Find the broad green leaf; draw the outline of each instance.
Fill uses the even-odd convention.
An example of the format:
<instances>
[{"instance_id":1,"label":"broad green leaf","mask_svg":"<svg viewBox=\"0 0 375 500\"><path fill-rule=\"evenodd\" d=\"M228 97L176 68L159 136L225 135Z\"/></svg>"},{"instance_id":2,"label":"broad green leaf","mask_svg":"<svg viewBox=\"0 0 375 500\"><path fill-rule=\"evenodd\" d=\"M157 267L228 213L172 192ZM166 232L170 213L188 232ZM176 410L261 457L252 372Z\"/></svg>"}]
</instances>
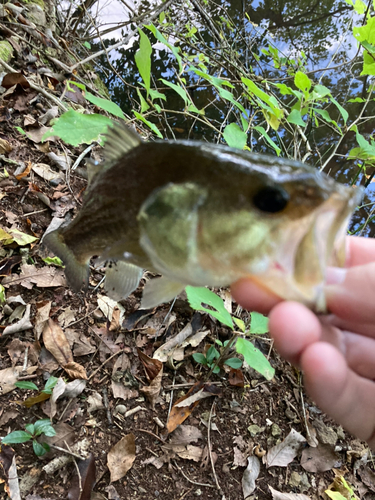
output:
<instances>
[{"instance_id":1,"label":"broad green leaf","mask_svg":"<svg viewBox=\"0 0 375 500\"><path fill-rule=\"evenodd\" d=\"M113 122L105 116L97 114L82 114L70 109L60 117L49 131L44 134L42 138L43 142L47 138L53 136L57 136L68 144L75 146L84 143L90 144L94 141L98 141L101 134L104 134L109 126L113 125Z\"/></svg>"},{"instance_id":2,"label":"broad green leaf","mask_svg":"<svg viewBox=\"0 0 375 500\"><path fill-rule=\"evenodd\" d=\"M86 91L84 95L87 100L96 106L108 112L117 117L124 119L125 117L124 113L118 105L110 100L99 97L97 97L90 93L91 92Z\"/></svg>"},{"instance_id":3,"label":"broad green leaf","mask_svg":"<svg viewBox=\"0 0 375 500\"><path fill-rule=\"evenodd\" d=\"M33 382L27 381L16 381L14 385L18 388L26 390L38 390L38 387Z\"/></svg>"},{"instance_id":4,"label":"broad green leaf","mask_svg":"<svg viewBox=\"0 0 375 500\"><path fill-rule=\"evenodd\" d=\"M326 87L318 84L319 85L315 85L312 94L312 98L315 99L322 99L327 96L330 95L331 95L331 91Z\"/></svg>"},{"instance_id":5,"label":"broad green leaf","mask_svg":"<svg viewBox=\"0 0 375 500\"><path fill-rule=\"evenodd\" d=\"M46 383L44 389L41 391L47 393L51 393L52 390L55 386L59 379L57 377L51 376L50 376Z\"/></svg>"},{"instance_id":6,"label":"broad green leaf","mask_svg":"<svg viewBox=\"0 0 375 500\"><path fill-rule=\"evenodd\" d=\"M28 441L33 438L32 437L28 432L24 431L14 431L9 434L3 438L2 438L1 442L5 444L10 444L23 443Z\"/></svg>"},{"instance_id":7,"label":"broad green leaf","mask_svg":"<svg viewBox=\"0 0 375 500\"><path fill-rule=\"evenodd\" d=\"M357 27L353 28L353 34L357 40L357 41L361 42L365 41L371 44L371 45L375 45L375 17L371 17L367 20L367 24L361 27Z\"/></svg>"},{"instance_id":8,"label":"broad green leaf","mask_svg":"<svg viewBox=\"0 0 375 500\"><path fill-rule=\"evenodd\" d=\"M324 120L335 125L340 132L342 134L341 130L337 123L332 119L331 118L327 110L323 109L321 109L313 108L313 111L318 114L322 116Z\"/></svg>"},{"instance_id":9,"label":"broad green leaf","mask_svg":"<svg viewBox=\"0 0 375 500\"><path fill-rule=\"evenodd\" d=\"M38 442L39 441L34 440L33 443L33 447L34 453L38 456L42 456L47 453L47 451L43 445Z\"/></svg>"},{"instance_id":10,"label":"broad green leaf","mask_svg":"<svg viewBox=\"0 0 375 500\"><path fill-rule=\"evenodd\" d=\"M244 321L238 318L234 317L232 317L232 319L234 322L239 328L242 332L245 332L245 328L246 328Z\"/></svg>"},{"instance_id":11,"label":"broad green leaf","mask_svg":"<svg viewBox=\"0 0 375 500\"><path fill-rule=\"evenodd\" d=\"M152 47L150 42L146 34L139 28L138 29L140 36L140 48L136 53L134 57L139 72L146 87L147 95L149 94L150 85L151 67L151 59Z\"/></svg>"},{"instance_id":12,"label":"broad green leaf","mask_svg":"<svg viewBox=\"0 0 375 500\"><path fill-rule=\"evenodd\" d=\"M0 304L4 304L6 301L5 289L0 283Z\"/></svg>"},{"instance_id":13,"label":"broad green leaf","mask_svg":"<svg viewBox=\"0 0 375 500\"><path fill-rule=\"evenodd\" d=\"M139 89L137 87L137 93L140 100L141 106L141 113L143 113L149 109L150 107L149 105L142 95Z\"/></svg>"},{"instance_id":14,"label":"broad green leaf","mask_svg":"<svg viewBox=\"0 0 375 500\"><path fill-rule=\"evenodd\" d=\"M196 73L198 77L199 76L207 80L208 81L217 88L217 89L223 87L221 86L226 86L232 88L236 88L231 83L226 80L210 75L192 66L190 67L189 67L188 71L192 71Z\"/></svg>"},{"instance_id":15,"label":"broad green leaf","mask_svg":"<svg viewBox=\"0 0 375 500\"><path fill-rule=\"evenodd\" d=\"M279 88L281 95L293 95L293 89L284 84L272 84L275 86L278 88Z\"/></svg>"},{"instance_id":16,"label":"broad green leaf","mask_svg":"<svg viewBox=\"0 0 375 500\"><path fill-rule=\"evenodd\" d=\"M228 145L233 148L244 149L247 141L247 134L235 123L231 123L226 126L223 133L223 136Z\"/></svg>"},{"instance_id":17,"label":"broad green leaf","mask_svg":"<svg viewBox=\"0 0 375 500\"><path fill-rule=\"evenodd\" d=\"M163 137L159 130L157 129L156 125L149 121L144 117L140 114L134 110L133 111L134 115L149 127L159 138L163 139Z\"/></svg>"},{"instance_id":18,"label":"broad green leaf","mask_svg":"<svg viewBox=\"0 0 375 500\"><path fill-rule=\"evenodd\" d=\"M241 80L247 87L251 93L252 93L269 106L277 118L281 120L283 113L279 106L277 101L274 96L270 96L259 88L254 82L246 78L242 77Z\"/></svg>"},{"instance_id":19,"label":"broad green leaf","mask_svg":"<svg viewBox=\"0 0 375 500\"><path fill-rule=\"evenodd\" d=\"M306 124L302 118L301 113L299 110L295 109L293 109L287 118L287 121L290 123L304 127L306 127Z\"/></svg>"},{"instance_id":20,"label":"broad green leaf","mask_svg":"<svg viewBox=\"0 0 375 500\"><path fill-rule=\"evenodd\" d=\"M20 246L24 246L34 242L38 240L39 239L35 237L22 232L16 229L10 229L9 231L11 234L15 242Z\"/></svg>"},{"instance_id":21,"label":"broad green leaf","mask_svg":"<svg viewBox=\"0 0 375 500\"><path fill-rule=\"evenodd\" d=\"M201 353L194 353L192 356L194 360L198 363L202 364L203 365L207 365L207 360L205 356Z\"/></svg>"},{"instance_id":22,"label":"broad green leaf","mask_svg":"<svg viewBox=\"0 0 375 500\"><path fill-rule=\"evenodd\" d=\"M220 371L220 370L219 366L215 366L212 372L215 374L219 373Z\"/></svg>"},{"instance_id":23,"label":"broad green leaf","mask_svg":"<svg viewBox=\"0 0 375 500\"><path fill-rule=\"evenodd\" d=\"M157 112L159 113L161 112L161 108L157 103L153 103L153 105Z\"/></svg>"},{"instance_id":24,"label":"broad green leaf","mask_svg":"<svg viewBox=\"0 0 375 500\"><path fill-rule=\"evenodd\" d=\"M375 52L375 47L367 42L368 41L362 41L361 43L364 48L371 54L374 54Z\"/></svg>"},{"instance_id":25,"label":"broad green leaf","mask_svg":"<svg viewBox=\"0 0 375 500\"><path fill-rule=\"evenodd\" d=\"M217 349L213 346L212 347L211 345L206 354L207 363L211 365L214 360L219 358L220 354Z\"/></svg>"},{"instance_id":26,"label":"broad green leaf","mask_svg":"<svg viewBox=\"0 0 375 500\"><path fill-rule=\"evenodd\" d=\"M358 97L357 98L351 99L350 98L347 102L353 103L358 102L362 103L366 101L366 99Z\"/></svg>"},{"instance_id":27,"label":"broad green leaf","mask_svg":"<svg viewBox=\"0 0 375 500\"><path fill-rule=\"evenodd\" d=\"M331 98L331 101L335 104L339 111L343 119L345 124L346 124L347 120L349 116L348 112L333 98Z\"/></svg>"},{"instance_id":28,"label":"broad green leaf","mask_svg":"<svg viewBox=\"0 0 375 500\"><path fill-rule=\"evenodd\" d=\"M264 334L268 332L268 318L265 316L257 312L251 312L251 320L249 333L252 334Z\"/></svg>"},{"instance_id":29,"label":"broad green leaf","mask_svg":"<svg viewBox=\"0 0 375 500\"><path fill-rule=\"evenodd\" d=\"M237 340L235 348L237 352L243 355L245 360L249 366L264 376L267 380L271 380L273 378L275 370L272 367L269 362L263 354L256 348L255 348L251 342L241 337Z\"/></svg>"},{"instance_id":30,"label":"broad green leaf","mask_svg":"<svg viewBox=\"0 0 375 500\"><path fill-rule=\"evenodd\" d=\"M308 76L304 73L300 71L297 71L295 75L294 82L297 88L303 91L304 92L309 91L311 87L311 81Z\"/></svg>"},{"instance_id":31,"label":"broad green leaf","mask_svg":"<svg viewBox=\"0 0 375 500\"><path fill-rule=\"evenodd\" d=\"M56 432L51 423L49 419L43 419L35 422L34 426L35 428L35 435L37 436L43 434L50 437L56 435Z\"/></svg>"},{"instance_id":32,"label":"broad green leaf","mask_svg":"<svg viewBox=\"0 0 375 500\"><path fill-rule=\"evenodd\" d=\"M242 113L246 113L246 111L242 104L237 101L236 100L231 92L227 90L220 87L215 86L221 98L229 101L230 102L239 109Z\"/></svg>"},{"instance_id":33,"label":"broad green leaf","mask_svg":"<svg viewBox=\"0 0 375 500\"><path fill-rule=\"evenodd\" d=\"M26 135L26 133L21 127L17 126L13 127L22 135Z\"/></svg>"},{"instance_id":34,"label":"broad green leaf","mask_svg":"<svg viewBox=\"0 0 375 500\"><path fill-rule=\"evenodd\" d=\"M374 76L375 74L375 63L374 56L369 53L370 52L364 51L363 56L363 69L360 75L367 75Z\"/></svg>"},{"instance_id":35,"label":"broad green leaf","mask_svg":"<svg viewBox=\"0 0 375 500\"><path fill-rule=\"evenodd\" d=\"M152 102L155 99L159 98L164 100L165 101L167 100L165 95L157 90L153 89L150 88L149 92Z\"/></svg>"},{"instance_id":36,"label":"broad green leaf","mask_svg":"<svg viewBox=\"0 0 375 500\"><path fill-rule=\"evenodd\" d=\"M29 435L34 435L35 431L34 425L32 424L27 424L25 427L27 433L31 434Z\"/></svg>"},{"instance_id":37,"label":"broad green leaf","mask_svg":"<svg viewBox=\"0 0 375 500\"><path fill-rule=\"evenodd\" d=\"M197 311L203 311L211 315L227 326L233 329L233 322L230 313L225 308L222 299L205 287L197 287L187 286L186 289L187 296L190 306ZM209 306L211 309L205 306Z\"/></svg>"},{"instance_id":38,"label":"broad green leaf","mask_svg":"<svg viewBox=\"0 0 375 500\"><path fill-rule=\"evenodd\" d=\"M230 358L224 361L226 362L222 363L234 369L239 369L242 365L242 360L241 360L238 358Z\"/></svg>"},{"instance_id":39,"label":"broad green leaf","mask_svg":"<svg viewBox=\"0 0 375 500\"><path fill-rule=\"evenodd\" d=\"M189 112L195 113L199 114L204 115L205 113L204 109L199 110L195 105L191 103L191 104L188 105L187 110Z\"/></svg>"},{"instance_id":40,"label":"broad green leaf","mask_svg":"<svg viewBox=\"0 0 375 500\"><path fill-rule=\"evenodd\" d=\"M185 90L179 85L177 85L162 78L160 78L160 81L162 81L164 85L165 85L171 88L184 100L186 106L189 102L189 98Z\"/></svg>"},{"instance_id":41,"label":"broad green leaf","mask_svg":"<svg viewBox=\"0 0 375 500\"><path fill-rule=\"evenodd\" d=\"M57 267L65 267L63 264L62 260L58 257L47 257L41 259L48 265L53 265Z\"/></svg>"},{"instance_id":42,"label":"broad green leaf","mask_svg":"<svg viewBox=\"0 0 375 500\"><path fill-rule=\"evenodd\" d=\"M84 41L83 44L87 49L91 49L91 45L88 41Z\"/></svg>"},{"instance_id":43,"label":"broad green leaf","mask_svg":"<svg viewBox=\"0 0 375 500\"><path fill-rule=\"evenodd\" d=\"M277 156L279 156L281 152L281 150L269 136L265 129L261 126L255 126L254 129L258 131L266 140L270 145L276 152Z\"/></svg>"}]
</instances>

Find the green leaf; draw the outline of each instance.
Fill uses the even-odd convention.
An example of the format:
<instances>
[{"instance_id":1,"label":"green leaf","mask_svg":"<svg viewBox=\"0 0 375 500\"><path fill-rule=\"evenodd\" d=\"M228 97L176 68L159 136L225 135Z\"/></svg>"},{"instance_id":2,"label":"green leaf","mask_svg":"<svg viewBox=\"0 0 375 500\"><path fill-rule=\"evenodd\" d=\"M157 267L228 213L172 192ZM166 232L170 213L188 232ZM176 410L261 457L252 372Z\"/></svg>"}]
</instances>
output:
<instances>
[{"instance_id":1,"label":"green leaf","mask_svg":"<svg viewBox=\"0 0 375 500\"><path fill-rule=\"evenodd\" d=\"M2 438L1 442L5 444L12 444L21 443L29 441L32 437L28 432L24 431L14 431L9 434L3 438Z\"/></svg>"},{"instance_id":2,"label":"green leaf","mask_svg":"<svg viewBox=\"0 0 375 500\"><path fill-rule=\"evenodd\" d=\"M144 25L144 27L150 30L158 40L171 50L177 61L179 65L179 72L182 73L183 69L182 60L180 55L179 54L180 49L175 47L173 44L169 43L166 39L156 27L152 24L148 25Z\"/></svg>"},{"instance_id":3,"label":"green leaf","mask_svg":"<svg viewBox=\"0 0 375 500\"><path fill-rule=\"evenodd\" d=\"M362 103L366 101L366 99L358 97L357 98L351 99L350 98L347 102L353 103L358 102Z\"/></svg>"},{"instance_id":4,"label":"green leaf","mask_svg":"<svg viewBox=\"0 0 375 500\"><path fill-rule=\"evenodd\" d=\"M149 109L150 107L150 106L144 98L141 93L139 89L137 87L137 93L140 100L141 106L141 113L143 113Z\"/></svg>"},{"instance_id":5,"label":"green leaf","mask_svg":"<svg viewBox=\"0 0 375 500\"><path fill-rule=\"evenodd\" d=\"M251 312L250 317L251 315L251 320L249 333L252 334L264 334L268 332L269 331L268 326L268 321L269 321L267 317L257 312Z\"/></svg>"},{"instance_id":6,"label":"green leaf","mask_svg":"<svg viewBox=\"0 0 375 500\"><path fill-rule=\"evenodd\" d=\"M0 283L0 304L4 304L6 301L5 289Z\"/></svg>"},{"instance_id":7,"label":"green leaf","mask_svg":"<svg viewBox=\"0 0 375 500\"><path fill-rule=\"evenodd\" d=\"M58 257L45 257L47 258L42 258L43 262L44 262L48 265L53 265L57 267L65 267L63 264L62 260Z\"/></svg>"},{"instance_id":8,"label":"green leaf","mask_svg":"<svg viewBox=\"0 0 375 500\"><path fill-rule=\"evenodd\" d=\"M162 78L158 79L163 82L163 84L169 87L175 91L184 101L185 105L188 105L189 101L189 98L185 90L179 85L177 85Z\"/></svg>"},{"instance_id":9,"label":"green leaf","mask_svg":"<svg viewBox=\"0 0 375 500\"><path fill-rule=\"evenodd\" d=\"M159 138L163 139L163 137L159 130L157 129L156 125L149 121L144 117L140 114L134 110L133 111L134 115L149 127Z\"/></svg>"},{"instance_id":10,"label":"green leaf","mask_svg":"<svg viewBox=\"0 0 375 500\"><path fill-rule=\"evenodd\" d=\"M245 325L244 321L238 318L234 317L232 317L232 319L234 322L239 328L242 332L245 332Z\"/></svg>"},{"instance_id":11,"label":"green leaf","mask_svg":"<svg viewBox=\"0 0 375 500\"><path fill-rule=\"evenodd\" d=\"M16 381L14 385L18 388L28 390L38 390L38 387L33 382L27 381Z\"/></svg>"},{"instance_id":12,"label":"green leaf","mask_svg":"<svg viewBox=\"0 0 375 500\"><path fill-rule=\"evenodd\" d=\"M16 229L10 229L9 232L12 236L15 242L20 246L24 246L36 241L38 238L31 236Z\"/></svg>"},{"instance_id":13,"label":"green leaf","mask_svg":"<svg viewBox=\"0 0 375 500\"><path fill-rule=\"evenodd\" d=\"M13 127L22 135L26 135L26 133L21 127L17 126Z\"/></svg>"},{"instance_id":14,"label":"green leaf","mask_svg":"<svg viewBox=\"0 0 375 500\"><path fill-rule=\"evenodd\" d=\"M190 306L197 311L203 311L211 315L225 325L233 329L233 322L230 313L225 308L222 299L205 287L197 287L187 286L186 289L187 296ZM209 306L214 309L208 309L205 305Z\"/></svg>"},{"instance_id":15,"label":"green leaf","mask_svg":"<svg viewBox=\"0 0 375 500\"><path fill-rule=\"evenodd\" d=\"M275 87L279 88L281 95L293 95L293 89L284 84L273 84Z\"/></svg>"},{"instance_id":16,"label":"green leaf","mask_svg":"<svg viewBox=\"0 0 375 500\"><path fill-rule=\"evenodd\" d=\"M254 82L246 78L242 77L241 79L244 84L248 87L249 91L258 97L262 101L266 103L271 109L277 118L281 120L283 113L278 104L277 100L272 96L270 96L259 88Z\"/></svg>"},{"instance_id":17,"label":"green leaf","mask_svg":"<svg viewBox=\"0 0 375 500\"><path fill-rule=\"evenodd\" d=\"M213 373L216 374L220 372L220 370L219 366L215 366L214 370L213 368Z\"/></svg>"},{"instance_id":18,"label":"green leaf","mask_svg":"<svg viewBox=\"0 0 375 500\"><path fill-rule=\"evenodd\" d=\"M43 445L38 442L39 441L34 440L33 443L33 447L34 453L38 456L42 456L46 454L47 452L47 451Z\"/></svg>"},{"instance_id":19,"label":"green leaf","mask_svg":"<svg viewBox=\"0 0 375 500\"><path fill-rule=\"evenodd\" d=\"M333 98L331 98L331 101L335 104L339 111L344 121L344 123L345 125L349 116L348 112Z\"/></svg>"},{"instance_id":20,"label":"green leaf","mask_svg":"<svg viewBox=\"0 0 375 500\"><path fill-rule=\"evenodd\" d=\"M203 115L205 114L205 110L203 109L199 110L195 105L191 103L187 108L187 111L193 113L195 113Z\"/></svg>"},{"instance_id":21,"label":"green leaf","mask_svg":"<svg viewBox=\"0 0 375 500\"><path fill-rule=\"evenodd\" d=\"M94 96L94 95L87 91L85 93L85 98L90 102L96 106L108 112L117 117L124 119L125 117L124 113L118 105L110 100L99 97Z\"/></svg>"},{"instance_id":22,"label":"green leaf","mask_svg":"<svg viewBox=\"0 0 375 500\"><path fill-rule=\"evenodd\" d=\"M27 424L25 427L27 433L31 434L29 435L34 435L35 431L34 425L32 424Z\"/></svg>"},{"instance_id":23,"label":"green leaf","mask_svg":"<svg viewBox=\"0 0 375 500\"><path fill-rule=\"evenodd\" d=\"M153 100L159 98L164 100L165 101L167 100L166 96L162 93L156 90L150 88L149 93L152 101Z\"/></svg>"},{"instance_id":24,"label":"green leaf","mask_svg":"<svg viewBox=\"0 0 375 500\"><path fill-rule=\"evenodd\" d=\"M363 69L360 75L371 75L371 76L375 75L375 62L374 57L366 51L363 54L363 61L364 61L363 65Z\"/></svg>"},{"instance_id":25,"label":"green leaf","mask_svg":"<svg viewBox=\"0 0 375 500\"><path fill-rule=\"evenodd\" d=\"M223 136L228 145L233 148L244 149L247 141L247 134L235 123L231 123L226 126L223 133Z\"/></svg>"},{"instance_id":26,"label":"green leaf","mask_svg":"<svg viewBox=\"0 0 375 500\"><path fill-rule=\"evenodd\" d=\"M249 366L264 376L267 380L271 380L273 378L275 370L272 367L269 362L263 354L256 348L255 348L251 342L241 337L237 340L235 348L238 353L243 355L245 360Z\"/></svg>"},{"instance_id":27,"label":"green leaf","mask_svg":"<svg viewBox=\"0 0 375 500\"><path fill-rule=\"evenodd\" d=\"M332 95L331 94L330 90L326 87L318 84L319 85L315 85L312 94L312 98L315 99L322 99L328 95Z\"/></svg>"},{"instance_id":28,"label":"green leaf","mask_svg":"<svg viewBox=\"0 0 375 500\"><path fill-rule=\"evenodd\" d=\"M340 128L334 120L332 119L331 118L327 110L323 109L321 109L313 108L313 111L318 114L322 116L324 120L328 122L329 123L331 123L337 127L340 132L341 132L341 130Z\"/></svg>"},{"instance_id":29,"label":"green leaf","mask_svg":"<svg viewBox=\"0 0 375 500\"><path fill-rule=\"evenodd\" d=\"M375 17L370 17L367 22L367 24L361 27L357 27L353 28L353 34L357 40L357 41L361 42L365 41L371 44L371 45L375 45Z\"/></svg>"},{"instance_id":30,"label":"green leaf","mask_svg":"<svg viewBox=\"0 0 375 500\"><path fill-rule=\"evenodd\" d=\"M203 365L207 365L207 360L205 356L201 353L194 353L192 356L194 360L198 363L202 364Z\"/></svg>"},{"instance_id":31,"label":"green leaf","mask_svg":"<svg viewBox=\"0 0 375 500\"><path fill-rule=\"evenodd\" d=\"M107 131L107 127L113 124L111 120L103 115L95 114L88 115L86 114L81 114L73 110L70 110L62 115L56 122L51 129L44 134L42 138L43 141L50 136L57 136L68 144L75 146L84 143L90 144L90 143L99 139L99 136Z\"/></svg>"},{"instance_id":32,"label":"green leaf","mask_svg":"<svg viewBox=\"0 0 375 500\"><path fill-rule=\"evenodd\" d=\"M140 36L140 46L139 50L135 53L135 61L139 72L145 85L148 97L150 87L151 65L151 59L152 47L150 42L146 34L139 28L138 29Z\"/></svg>"},{"instance_id":33,"label":"green leaf","mask_svg":"<svg viewBox=\"0 0 375 500\"><path fill-rule=\"evenodd\" d=\"M235 369L239 369L242 365L242 360L241 360L238 358L229 358L223 363L226 365L230 367Z\"/></svg>"},{"instance_id":34,"label":"green leaf","mask_svg":"<svg viewBox=\"0 0 375 500\"><path fill-rule=\"evenodd\" d=\"M294 82L296 86L298 89L303 91L304 92L309 91L311 87L311 81L307 75L300 71L297 71L295 75Z\"/></svg>"},{"instance_id":35,"label":"green leaf","mask_svg":"<svg viewBox=\"0 0 375 500\"><path fill-rule=\"evenodd\" d=\"M91 45L88 41L84 41L83 44L83 46L87 47L86 48L90 50L91 49Z\"/></svg>"},{"instance_id":36,"label":"green leaf","mask_svg":"<svg viewBox=\"0 0 375 500\"><path fill-rule=\"evenodd\" d=\"M293 109L287 118L287 121L290 123L304 127L306 127L306 124L302 118L300 111L296 110L298 109Z\"/></svg>"},{"instance_id":37,"label":"green leaf","mask_svg":"<svg viewBox=\"0 0 375 500\"><path fill-rule=\"evenodd\" d=\"M276 152L277 156L279 156L281 152L281 150L269 136L265 129L261 126L255 126L254 129L258 131L266 140L270 145Z\"/></svg>"},{"instance_id":38,"label":"green leaf","mask_svg":"<svg viewBox=\"0 0 375 500\"><path fill-rule=\"evenodd\" d=\"M35 422L34 426L35 428L35 435L37 436L43 434L50 437L56 435L56 432L51 423L49 419L43 419Z\"/></svg>"},{"instance_id":39,"label":"green leaf","mask_svg":"<svg viewBox=\"0 0 375 500\"><path fill-rule=\"evenodd\" d=\"M211 345L206 354L207 363L211 365L214 360L219 358L220 354L217 349L213 346L212 347Z\"/></svg>"},{"instance_id":40,"label":"green leaf","mask_svg":"<svg viewBox=\"0 0 375 500\"><path fill-rule=\"evenodd\" d=\"M48 394L51 394L52 390L55 386L59 379L59 378L52 376L50 376L46 383L44 389L41 391Z\"/></svg>"},{"instance_id":41,"label":"green leaf","mask_svg":"<svg viewBox=\"0 0 375 500\"><path fill-rule=\"evenodd\" d=\"M344 497L341 493L328 490L325 490L326 495L333 500L347 500L347 497Z\"/></svg>"}]
</instances>

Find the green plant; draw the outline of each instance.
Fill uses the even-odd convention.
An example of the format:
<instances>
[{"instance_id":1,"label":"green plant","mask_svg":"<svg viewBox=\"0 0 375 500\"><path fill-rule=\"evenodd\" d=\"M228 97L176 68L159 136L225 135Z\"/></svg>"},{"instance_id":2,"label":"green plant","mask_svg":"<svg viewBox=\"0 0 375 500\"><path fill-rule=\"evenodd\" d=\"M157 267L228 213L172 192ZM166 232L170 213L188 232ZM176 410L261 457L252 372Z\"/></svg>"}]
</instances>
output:
<instances>
[{"instance_id":1,"label":"green plant","mask_svg":"<svg viewBox=\"0 0 375 500\"><path fill-rule=\"evenodd\" d=\"M234 333L231 339L222 344L220 340L215 342L221 347L219 352L214 346L210 346L206 354L199 353L193 354L194 360L209 367L213 373L218 373L220 363L236 368L240 367L238 358L226 358L233 347L238 354L242 354L246 362L254 369L264 376L267 380L271 380L274 375L274 370L265 356L245 337L250 335L267 333L268 329L268 319L261 314L253 312L251 316L249 328L241 319L233 317L225 308L222 299L208 289L203 287L196 287L186 286L187 297L191 307L196 310L205 312L211 315L225 325L232 329ZM241 330L235 332L234 324Z\"/></svg>"},{"instance_id":2,"label":"green plant","mask_svg":"<svg viewBox=\"0 0 375 500\"><path fill-rule=\"evenodd\" d=\"M196 362L209 367L213 373L219 373L220 371L219 360L221 360L222 364L237 369L242 366L242 362L239 358L231 357L226 359L223 354L226 347L230 341L229 339L223 343L216 338L215 343L220 346L220 351L217 350L213 344L208 349L205 356L203 353L194 353L193 358Z\"/></svg>"},{"instance_id":3,"label":"green plant","mask_svg":"<svg viewBox=\"0 0 375 500\"><path fill-rule=\"evenodd\" d=\"M42 393L50 395L58 380L58 378L51 376L46 382L44 388L41 392ZM39 390L37 386L33 382L27 381L17 381L14 385L18 388L26 390Z\"/></svg>"},{"instance_id":4,"label":"green plant","mask_svg":"<svg viewBox=\"0 0 375 500\"><path fill-rule=\"evenodd\" d=\"M42 456L50 450L50 446L44 442L41 443L37 441L38 436L42 436L43 435L49 437L56 435L56 432L51 423L49 419L41 419L43 420L38 420L33 424L27 424L25 427L25 431L20 430L12 432L3 438L2 438L1 442L4 444L14 444L27 442L32 440L34 453L38 456Z\"/></svg>"}]
</instances>

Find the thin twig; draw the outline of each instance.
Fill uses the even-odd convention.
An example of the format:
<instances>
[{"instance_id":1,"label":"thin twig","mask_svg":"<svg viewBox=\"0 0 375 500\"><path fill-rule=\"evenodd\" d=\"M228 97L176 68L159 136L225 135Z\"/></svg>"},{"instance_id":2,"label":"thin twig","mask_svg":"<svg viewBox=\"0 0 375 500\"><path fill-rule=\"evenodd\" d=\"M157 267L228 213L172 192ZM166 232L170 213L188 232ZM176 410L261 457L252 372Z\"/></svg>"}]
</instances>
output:
<instances>
[{"instance_id":1,"label":"thin twig","mask_svg":"<svg viewBox=\"0 0 375 500\"><path fill-rule=\"evenodd\" d=\"M222 490L218 482L213 460L211 446L210 434L211 430L211 421L213 410L216 404L216 400L214 400L212 405L211 408L208 421L208 431L207 438L208 442L207 447L208 445L208 451L211 464L214 477L217 488L220 492L222 494L223 494Z\"/></svg>"},{"instance_id":2,"label":"thin twig","mask_svg":"<svg viewBox=\"0 0 375 500\"><path fill-rule=\"evenodd\" d=\"M88 380L89 382L96 374L99 371L112 359L116 356L120 354L126 352L123 350L119 350L119 351L115 353L105 360L89 377Z\"/></svg>"},{"instance_id":3,"label":"thin twig","mask_svg":"<svg viewBox=\"0 0 375 500\"><path fill-rule=\"evenodd\" d=\"M215 488L215 486L209 484L201 483L191 480L183 471L177 464L176 461L173 461L174 464L181 473L185 478L188 481L193 484L200 486L212 488Z\"/></svg>"},{"instance_id":4,"label":"thin twig","mask_svg":"<svg viewBox=\"0 0 375 500\"><path fill-rule=\"evenodd\" d=\"M49 446L52 448L62 452L66 454L70 455L75 458L81 460L85 460L85 458L67 449L51 444Z\"/></svg>"}]
</instances>

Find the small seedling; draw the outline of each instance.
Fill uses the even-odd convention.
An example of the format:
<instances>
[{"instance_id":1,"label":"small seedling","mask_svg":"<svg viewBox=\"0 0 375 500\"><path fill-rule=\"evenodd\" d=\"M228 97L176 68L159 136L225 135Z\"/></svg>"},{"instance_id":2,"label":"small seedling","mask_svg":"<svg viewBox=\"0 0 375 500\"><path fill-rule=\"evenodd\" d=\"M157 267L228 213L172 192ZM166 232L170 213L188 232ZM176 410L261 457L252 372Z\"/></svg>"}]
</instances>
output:
<instances>
[{"instance_id":1,"label":"small seedling","mask_svg":"<svg viewBox=\"0 0 375 500\"><path fill-rule=\"evenodd\" d=\"M255 334L265 334L268 330L268 319L264 316L255 312L251 312L251 320L249 330L242 320L234 317L225 309L224 304L221 298L207 288L187 286L186 289L187 296L191 307L196 310L206 312L234 331L232 338L223 345L220 354L213 345L207 352L206 356L200 353L193 355L195 361L211 367L212 372L218 373L220 363L224 364L224 361L231 348L234 347L237 353L242 354L246 362L254 369L264 376L267 380L271 380L274 375L274 370L265 356L248 340L243 337ZM236 364L240 361L235 358L230 358L225 361L225 364L234 368L239 368ZM235 324L241 331L235 331L234 326Z\"/></svg>"},{"instance_id":2,"label":"small seedling","mask_svg":"<svg viewBox=\"0 0 375 500\"><path fill-rule=\"evenodd\" d=\"M12 444L23 443L32 440L34 453L38 456L42 456L50 450L50 446L46 442L40 443L37 441L37 437L43 435L49 437L56 435L56 432L51 423L49 419L41 419L43 420L38 420L33 424L27 424L25 427L26 431L20 431L22 430L12 432L3 438L1 439L1 443L10 445Z\"/></svg>"},{"instance_id":3,"label":"small seedling","mask_svg":"<svg viewBox=\"0 0 375 500\"><path fill-rule=\"evenodd\" d=\"M226 365L232 368L239 369L242 365L242 361L238 358L233 358L233 357L225 359L224 355L224 351L228 344L229 344L230 340L225 341L224 343L217 339L215 339L216 344L220 346L220 353L212 344L207 351L206 356L202 353L194 353L193 358L196 362L209 367L215 375L220 372L218 361L221 357L221 364Z\"/></svg>"},{"instance_id":4,"label":"small seedling","mask_svg":"<svg viewBox=\"0 0 375 500\"><path fill-rule=\"evenodd\" d=\"M50 395L52 394L52 391L56 384L58 380L58 378L51 376L46 382L44 389L40 392L42 393ZM17 381L14 385L18 388L26 390L39 390L39 388L33 382L27 381Z\"/></svg>"}]
</instances>

